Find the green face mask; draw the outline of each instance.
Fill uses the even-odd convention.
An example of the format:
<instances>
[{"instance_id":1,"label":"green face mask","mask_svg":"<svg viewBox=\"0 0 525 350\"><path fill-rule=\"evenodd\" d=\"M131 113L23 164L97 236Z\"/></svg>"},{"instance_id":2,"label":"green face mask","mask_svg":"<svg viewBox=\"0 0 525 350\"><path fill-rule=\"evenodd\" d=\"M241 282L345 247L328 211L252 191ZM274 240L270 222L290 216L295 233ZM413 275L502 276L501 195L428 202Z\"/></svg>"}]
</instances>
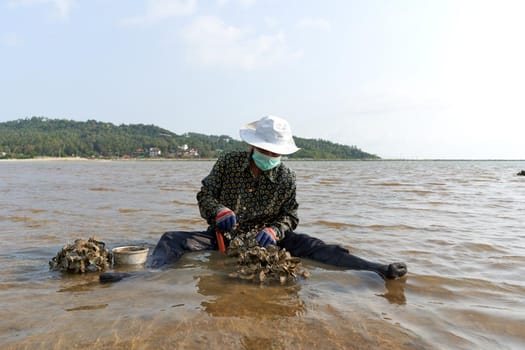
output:
<instances>
[{"instance_id":1,"label":"green face mask","mask_svg":"<svg viewBox=\"0 0 525 350\"><path fill-rule=\"evenodd\" d=\"M255 149L252 155L252 159L253 159L256 165L260 170L265 171L271 170L279 165L281 161L281 157L271 157L259 152Z\"/></svg>"}]
</instances>

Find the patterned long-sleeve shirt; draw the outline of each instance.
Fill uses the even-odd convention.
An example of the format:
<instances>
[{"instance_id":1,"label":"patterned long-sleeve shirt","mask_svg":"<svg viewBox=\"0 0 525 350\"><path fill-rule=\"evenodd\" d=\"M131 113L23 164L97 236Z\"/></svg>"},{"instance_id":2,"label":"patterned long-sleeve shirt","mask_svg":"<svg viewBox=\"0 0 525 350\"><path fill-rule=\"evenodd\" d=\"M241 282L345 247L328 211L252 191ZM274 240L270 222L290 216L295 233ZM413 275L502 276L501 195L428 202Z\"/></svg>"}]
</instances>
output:
<instances>
[{"instance_id":1,"label":"patterned long-sleeve shirt","mask_svg":"<svg viewBox=\"0 0 525 350\"><path fill-rule=\"evenodd\" d=\"M208 176L203 179L201 190L197 193L197 198L201 215L210 225L208 229L215 231L215 217L219 209L226 207L234 211L239 225L236 232L243 233L262 229L269 226L274 230L278 239L283 238L286 231L295 230L299 221L297 214L298 204L296 200L296 180L295 173L282 163L277 167L269 171L263 172L257 177L253 175L250 166L250 152L231 152L220 156Z\"/></svg>"}]
</instances>

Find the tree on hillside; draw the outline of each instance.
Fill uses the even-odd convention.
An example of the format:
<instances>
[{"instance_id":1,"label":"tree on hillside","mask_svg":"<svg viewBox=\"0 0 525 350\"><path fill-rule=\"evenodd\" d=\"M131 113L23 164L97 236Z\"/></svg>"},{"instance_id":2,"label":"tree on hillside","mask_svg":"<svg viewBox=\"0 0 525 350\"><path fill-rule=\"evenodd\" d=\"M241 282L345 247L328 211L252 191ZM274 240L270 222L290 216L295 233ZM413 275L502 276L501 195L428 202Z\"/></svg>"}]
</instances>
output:
<instances>
[{"instance_id":1,"label":"tree on hillside","mask_svg":"<svg viewBox=\"0 0 525 350\"><path fill-rule=\"evenodd\" d=\"M62 119L50 119L42 117L33 117L0 123L0 151L10 157L23 157L46 156L60 157L67 156L96 157L116 157L131 156L139 154L148 158L150 149L160 149L162 157L194 157L198 155L203 158L215 158L222 152L247 149L246 144L225 135L218 136L195 133L188 133L179 135L153 125L138 124L117 126L113 124L91 120L84 122ZM354 146L342 145L319 139L307 139L295 137L295 142L302 149L288 158L327 159L378 159L375 155L364 152Z\"/></svg>"}]
</instances>

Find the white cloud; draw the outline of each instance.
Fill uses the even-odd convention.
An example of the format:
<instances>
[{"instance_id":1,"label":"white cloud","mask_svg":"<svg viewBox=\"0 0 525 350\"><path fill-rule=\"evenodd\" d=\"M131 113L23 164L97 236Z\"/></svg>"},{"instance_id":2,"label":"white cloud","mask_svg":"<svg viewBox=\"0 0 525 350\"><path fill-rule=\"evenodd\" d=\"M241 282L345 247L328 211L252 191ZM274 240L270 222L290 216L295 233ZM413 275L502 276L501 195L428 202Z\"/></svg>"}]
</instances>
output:
<instances>
[{"instance_id":1,"label":"white cloud","mask_svg":"<svg viewBox=\"0 0 525 350\"><path fill-rule=\"evenodd\" d=\"M57 10L58 10L60 16L64 18L69 16L69 15L73 1L71 0L53 0L52 2Z\"/></svg>"},{"instance_id":2,"label":"white cloud","mask_svg":"<svg viewBox=\"0 0 525 350\"><path fill-rule=\"evenodd\" d=\"M246 7L250 7L254 5L256 2L256 0L239 0L239 2L242 6Z\"/></svg>"},{"instance_id":3,"label":"white cloud","mask_svg":"<svg viewBox=\"0 0 525 350\"><path fill-rule=\"evenodd\" d=\"M197 5L196 0L148 0L147 7L145 14L124 19L120 22L125 25L137 25L154 23L175 17L192 15L196 10Z\"/></svg>"},{"instance_id":4,"label":"white cloud","mask_svg":"<svg viewBox=\"0 0 525 350\"><path fill-rule=\"evenodd\" d=\"M303 18L297 23L297 27L303 29L308 29L320 31L329 32L331 31L331 24L328 20L321 18Z\"/></svg>"},{"instance_id":5,"label":"white cloud","mask_svg":"<svg viewBox=\"0 0 525 350\"><path fill-rule=\"evenodd\" d=\"M523 102L525 73L525 48L521 44L525 26L522 17L525 7L525 3L518 1L501 0L497 5L491 2L475 1L461 1L454 10L455 17L448 22L449 30L443 51L443 65L442 84L448 87L444 96L449 102L451 115L458 121L458 129L464 132L483 136L484 140L498 140L497 146L490 146L495 149L506 140L523 140L522 134L525 129L525 106ZM523 149L524 141L520 141Z\"/></svg>"},{"instance_id":6,"label":"white cloud","mask_svg":"<svg viewBox=\"0 0 525 350\"><path fill-rule=\"evenodd\" d=\"M21 37L15 33L6 33L0 35L0 44L5 46L12 47L17 47L22 45L23 41Z\"/></svg>"},{"instance_id":7,"label":"white cloud","mask_svg":"<svg viewBox=\"0 0 525 350\"><path fill-rule=\"evenodd\" d=\"M277 28L279 25L279 20L273 17L268 17L268 16L264 18L264 22L268 28Z\"/></svg>"},{"instance_id":8,"label":"white cloud","mask_svg":"<svg viewBox=\"0 0 525 350\"><path fill-rule=\"evenodd\" d=\"M200 64L214 66L237 67L248 70L268 67L294 60L302 56L302 52L290 50L286 42L285 35L281 32L271 35L250 33L250 31L227 25L219 18L211 16L204 16L196 19L182 31L181 36L183 41L186 45L189 61Z\"/></svg>"},{"instance_id":9,"label":"white cloud","mask_svg":"<svg viewBox=\"0 0 525 350\"><path fill-rule=\"evenodd\" d=\"M11 6L22 6L45 5L52 5L57 12L57 15L61 18L68 18L73 4L75 0L9 0L8 5Z\"/></svg>"},{"instance_id":10,"label":"white cloud","mask_svg":"<svg viewBox=\"0 0 525 350\"><path fill-rule=\"evenodd\" d=\"M256 2L256 0L236 0L241 6L245 7L249 7L253 6ZM218 5L220 6L224 6L232 2L232 0L216 0Z\"/></svg>"}]
</instances>

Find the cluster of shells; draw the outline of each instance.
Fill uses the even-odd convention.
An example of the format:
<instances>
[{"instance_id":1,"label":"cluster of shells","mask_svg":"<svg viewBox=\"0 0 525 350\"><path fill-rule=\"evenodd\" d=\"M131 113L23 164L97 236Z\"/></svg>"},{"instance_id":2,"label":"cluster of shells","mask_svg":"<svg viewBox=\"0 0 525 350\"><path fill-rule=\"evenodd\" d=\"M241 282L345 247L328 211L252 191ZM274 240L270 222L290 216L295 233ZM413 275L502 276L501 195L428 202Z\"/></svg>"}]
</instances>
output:
<instances>
[{"instance_id":1,"label":"cluster of shells","mask_svg":"<svg viewBox=\"0 0 525 350\"><path fill-rule=\"evenodd\" d=\"M87 240L78 239L72 244L65 245L59 253L49 261L50 269L53 270L58 270L66 272L79 273L102 271L110 268L112 260L112 254L110 250L105 247L105 243L92 237Z\"/></svg>"},{"instance_id":2,"label":"cluster of shells","mask_svg":"<svg viewBox=\"0 0 525 350\"><path fill-rule=\"evenodd\" d=\"M239 234L232 238L226 237L231 239L227 252L228 256L237 257L237 271L230 273L230 277L262 283L265 282L277 281L282 284L291 281L296 281L298 276L308 278L308 272L301 267L301 258L293 257L285 248L280 248L274 245L270 245L266 248L260 247L255 239L256 232L249 232L245 234Z\"/></svg>"}]
</instances>

